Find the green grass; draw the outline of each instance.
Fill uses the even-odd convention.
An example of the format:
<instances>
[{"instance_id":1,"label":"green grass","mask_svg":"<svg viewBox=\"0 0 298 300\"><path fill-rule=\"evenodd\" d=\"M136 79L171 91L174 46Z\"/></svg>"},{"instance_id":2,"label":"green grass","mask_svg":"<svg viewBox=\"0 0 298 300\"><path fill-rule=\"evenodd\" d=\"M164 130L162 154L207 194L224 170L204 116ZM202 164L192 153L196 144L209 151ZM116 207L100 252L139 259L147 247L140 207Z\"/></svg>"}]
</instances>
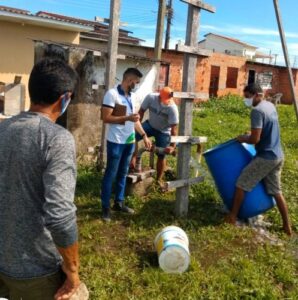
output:
<instances>
[{"instance_id":1,"label":"green grass","mask_svg":"<svg viewBox=\"0 0 298 300\"><path fill-rule=\"evenodd\" d=\"M132 217L113 213L113 221L107 225L100 220L100 200L99 195L101 176L91 167L80 167L79 171L76 198L80 235L81 275L90 290L92 300L104 299L214 299L298 299L297 260L297 239L288 239L280 230L281 222L278 212L274 208L266 214L266 219L273 223L270 233L279 237L284 244L279 246L257 241L255 232L249 228L236 228L223 224L223 215L221 211L221 201L209 175L203 183L191 187L189 213L188 219L177 219L173 214L175 199L175 193L160 194L153 186L151 193L146 197L128 197L129 204L135 208L136 214ZM249 110L245 108L240 98L229 96L218 100L214 99L200 106L194 113L194 135L208 136L207 148L223 142L249 130ZM165 226L173 224L182 227L187 233L190 240L191 264L188 271L180 275L165 274L158 266L157 256L153 246L154 237ZM297 125L293 108L288 106L279 106L279 112L283 143L286 156L286 161L283 173L284 192L289 206L290 214L296 233L298 229L297 209L298 189L297 161L298 145Z\"/></svg>"}]
</instances>

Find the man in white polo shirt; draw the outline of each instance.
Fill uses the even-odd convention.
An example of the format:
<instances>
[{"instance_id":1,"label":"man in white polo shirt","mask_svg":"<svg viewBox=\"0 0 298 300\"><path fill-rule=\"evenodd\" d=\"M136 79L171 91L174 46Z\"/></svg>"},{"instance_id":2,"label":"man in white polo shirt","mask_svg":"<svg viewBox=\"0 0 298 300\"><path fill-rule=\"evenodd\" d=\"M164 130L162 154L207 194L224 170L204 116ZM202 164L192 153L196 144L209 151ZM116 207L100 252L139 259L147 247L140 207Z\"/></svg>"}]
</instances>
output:
<instances>
[{"instance_id":1,"label":"man in white polo shirt","mask_svg":"<svg viewBox=\"0 0 298 300\"><path fill-rule=\"evenodd\" d=\"M141 135L147 148L151 148L151 142L148 138L139 121L140 117L136 110L132 92L140 81L142 74L137 68L129 68L124 72L122 82L116 87L109 90L105 95L103 100L102 115L103 122L108 124L107 133L107 165L103 179L101 191L102 211L102 217L104 221L110 221L110 200L112 192L112 185L115 180L115 201L113 206L113 210L129 213L135 213L132 209L124 205L124 201L126 181L129 165L135 146L135 130ZM122 113L124 107L124 113Z\"/></svg>"}]
</instances>

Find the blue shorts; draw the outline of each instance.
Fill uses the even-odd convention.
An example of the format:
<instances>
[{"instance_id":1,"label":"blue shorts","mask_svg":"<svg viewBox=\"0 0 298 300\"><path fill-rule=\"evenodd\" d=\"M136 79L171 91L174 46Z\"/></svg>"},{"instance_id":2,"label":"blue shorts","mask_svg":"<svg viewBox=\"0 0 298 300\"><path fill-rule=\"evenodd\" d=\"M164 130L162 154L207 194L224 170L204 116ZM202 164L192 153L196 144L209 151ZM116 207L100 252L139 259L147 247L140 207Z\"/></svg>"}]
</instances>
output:
<instances>
[{"instance_id":1,"label":"blue shorts","mask_svg":"<svg viewBox=\"0 0 298 300\"><path fill-rule=\"evenodd\" d=\"M155 139L155 143L157 147L165 148L169 146L170 145L171 135L159 131L153 128L152 127L149 123L149 121L148 120L141 124L148 137L154 137ZM136 133L136 140L137 142L141 140L142 140L142 136L138 133ZM159 157L164 158L165 155L161 154L160 153Z\"/></svg>"}]
</instances>

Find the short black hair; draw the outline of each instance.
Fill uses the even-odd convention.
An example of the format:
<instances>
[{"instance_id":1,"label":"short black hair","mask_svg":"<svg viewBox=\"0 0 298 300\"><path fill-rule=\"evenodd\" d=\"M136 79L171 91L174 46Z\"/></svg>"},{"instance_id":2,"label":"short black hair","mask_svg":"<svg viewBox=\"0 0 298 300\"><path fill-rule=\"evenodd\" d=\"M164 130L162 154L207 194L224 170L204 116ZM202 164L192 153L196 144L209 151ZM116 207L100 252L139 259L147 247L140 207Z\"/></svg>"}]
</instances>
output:
<instances>
[{"instance_id":1,"label":"short black hair","mask_svg":"<svg viewBox=\"0 0 298 300\"><path fill-rule=\"evenodd\" d=\"M45 58L35 64L31 72L29 80L29 93L31 102L37 104L52 104L57 101L60 96L67 92L74 93L78 82L78 76L75 70L70 67L67 63L59 59L55 59Z\"/></svg>"},{"instance_id":2,"label":"short black hair","mask_svg":"<svg viewBox=\"0 0 298 300\"><path fill-rule=\"evenodd\" d=\"M123 79L124 79L128 76L133 75L137 77L142 78L143 76L143 74L136 68L128 68L123 74Z\"/></svg>"},{"instance_id":3,"label":"short black hair","mask_svg":"<svg viewBox=\"0 0 298 300\"><path fill-rule=\"evenodd\" d=\"M255 95L263 93L263 91L260 85L256 83L253 83L248 85L244 88L244 92L250 93L251 95Z\"/></svg>"}]
</instances>

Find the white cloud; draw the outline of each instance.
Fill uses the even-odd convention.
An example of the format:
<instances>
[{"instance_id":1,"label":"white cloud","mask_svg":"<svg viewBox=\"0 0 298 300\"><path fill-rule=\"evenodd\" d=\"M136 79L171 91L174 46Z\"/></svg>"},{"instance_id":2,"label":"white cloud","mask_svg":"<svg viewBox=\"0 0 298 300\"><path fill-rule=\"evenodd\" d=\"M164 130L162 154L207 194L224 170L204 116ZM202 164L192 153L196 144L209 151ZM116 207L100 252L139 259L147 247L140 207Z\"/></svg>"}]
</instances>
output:
<instances>
[{"instance_id":1,"label":"white cloud","mask_svg":"<svg viewBox=\"0 0 298 300\"><path fill-rule=\"evenodd\" d=\"M150 29L150 30L154 29L154 30L156 29L156 25L154 24L150 24L146 25L137 23L129 23L125 26L127 27L131 27L133 29Z\"/></svg>"},{"instance_id":2,"label":"white cloud","mask_svg":"<svg viewBox=\"0 0 298 300\"><path fill-rule=\"evenodd\" d=\"M267 29L252 27L244 27L232 25L228 25L220 27L206 24L200 25L200 28L203 33L211 32L218 33L239 39L250 44L254 45L258 47L258 51L269 54L271 50L272 55L278 54L276 60L277 64L284 65L284 61L282 48L279 36L279 32L276 30ZM291 66L296 59L296 66L294 67L298 67L298 34L291 32L286 33L287 39L287 43L288 51L290 56ZM181 35L182 29L185 33L185 28L182 26L174 26L172 31L170 45L170 49L174 49L179 40L184 43L185 36ZM146 39L146 41L143 45L154 47L155 40L153 38L149 39ZM150 25L142 25L145 27L150 27ZM291 39L289 42L289 37Z\"/></svg>"},{"instance_id":3,"label":"white cloud","mask_svg":"<svg viewBox=\"0 0 298 300\"><path fill-rule=\"evenodd\" d=\"M278 37L280 33L276 30L260 28L250 27L243 27L240 25L228 25L220 27L218 26L208 25L204 25L204 24L199 27L206 31L214 31L222 33L233 34L237 33L238 35L241 34L256 36L271 36ZM298 38L298 33L288 32L286 32L286 37L289 38Z\"/></svg>"}]
</instances>

